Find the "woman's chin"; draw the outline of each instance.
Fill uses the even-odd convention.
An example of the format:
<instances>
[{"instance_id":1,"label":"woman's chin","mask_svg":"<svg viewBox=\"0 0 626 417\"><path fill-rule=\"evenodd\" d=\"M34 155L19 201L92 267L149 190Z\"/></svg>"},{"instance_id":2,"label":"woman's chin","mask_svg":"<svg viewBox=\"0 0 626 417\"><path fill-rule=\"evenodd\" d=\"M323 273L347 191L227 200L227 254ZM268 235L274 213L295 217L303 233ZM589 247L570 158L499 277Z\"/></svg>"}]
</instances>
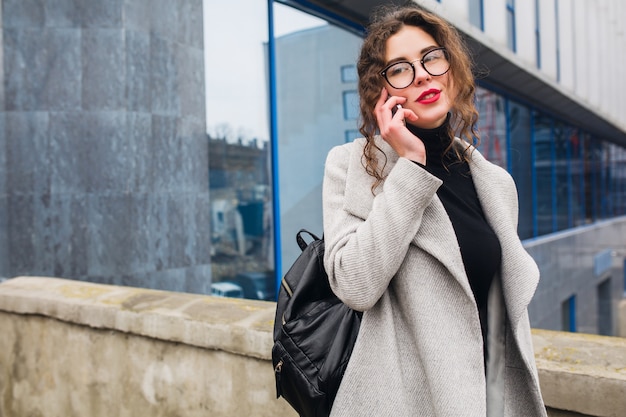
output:
<instances>
[{"instance_id":1,"label":"woman's chin","mask_svg":"<svg viewBox=\"0 0 626 417\"><path fill-rule=\"evenodd\" d=\"M424 129L434 129L439 127L445 122L447 117L447 113L441 117L420 117L414 122L408 122L417 128Z\"/></svg>"}]
</instances>

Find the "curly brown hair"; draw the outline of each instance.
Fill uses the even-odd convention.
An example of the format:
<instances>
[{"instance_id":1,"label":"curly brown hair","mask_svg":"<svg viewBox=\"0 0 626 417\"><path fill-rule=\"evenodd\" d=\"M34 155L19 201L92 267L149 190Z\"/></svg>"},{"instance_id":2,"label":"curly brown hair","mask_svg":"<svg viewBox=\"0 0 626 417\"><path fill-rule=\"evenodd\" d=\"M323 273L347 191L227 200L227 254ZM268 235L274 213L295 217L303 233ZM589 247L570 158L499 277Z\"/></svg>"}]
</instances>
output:
<instances>
[{"instance_id":1,"label":"curly brown hair","mask_svg":"<svg viewBox=\"0 0 626 417\"><path fill-rule=\"evenodd\" d=\"M455 151L459 159L467 159L466 152L470 144L477 144L479 139L476 124L479 116L474 104L475 83L469 51L461 36L455 28L442 18L416 5L412 4L401 6L386 6L379 9L374 13L361 49L357 65L359 80L358 85L360 101L361 124L359 130L367 141L363 153L365 170L375 179L372 190L384 180L382 173L386 161L379 162L377 154L383 154L373 141L379 128L373 111L384 84L384 79L380 74L385 65L386 42L393 35L397 33L405 26L414 26L422 29L432 36L439 45L445 47L449 57L452 84L458 94L451 110L450 135L456 134L469 144L463 152Z\"/></svg>"}]
</instances>

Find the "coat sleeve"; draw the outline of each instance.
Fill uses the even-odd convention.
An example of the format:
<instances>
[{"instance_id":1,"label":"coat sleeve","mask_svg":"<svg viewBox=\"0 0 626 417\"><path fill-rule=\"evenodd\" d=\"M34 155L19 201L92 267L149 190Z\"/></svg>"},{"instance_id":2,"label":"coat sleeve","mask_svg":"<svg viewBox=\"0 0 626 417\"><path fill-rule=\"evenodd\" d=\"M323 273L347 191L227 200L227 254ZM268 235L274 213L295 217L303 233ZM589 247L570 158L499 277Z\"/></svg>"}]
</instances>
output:
<instances>
[{"instance_id":1,"label":"coat sleeve","mask_svg":"<svg viewBox=\"0 0 626 417\"><path fill-rule=\"evenodd\" d=\"M327 157L323 187L323 207L324 235L326 243L325 264L331 287L341 300L355 310L363 311L373 307L387 288L392 278L401 266L410 245L420 226L423 213L434 197L442 182L422 168L405 158L399 158L389 173L380 191L369 199L360 197L360 201L370 201L369 213L364 216L351 209L357 204L351 200L355 194L371 193L372 177L368 176L360 163L349 164L354 153L362 150L353 143L332 149ZM347 198L346 191L349 186L352 191Z\"/></svg>"}]
</instances>

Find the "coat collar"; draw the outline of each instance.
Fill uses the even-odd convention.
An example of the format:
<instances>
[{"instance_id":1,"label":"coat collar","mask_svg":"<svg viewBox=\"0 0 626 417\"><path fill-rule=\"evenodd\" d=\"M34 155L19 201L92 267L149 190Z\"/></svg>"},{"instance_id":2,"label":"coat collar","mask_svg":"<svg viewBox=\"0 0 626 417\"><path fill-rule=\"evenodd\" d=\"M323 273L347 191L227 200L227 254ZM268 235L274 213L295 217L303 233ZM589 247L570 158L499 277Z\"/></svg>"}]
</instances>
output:
<instances>
[{"instance_id":1,"label":"coat collar","mask_svg":"<svg viewBox=\"0 0 626 417\"><path fill-rule=\"evenodd\" d=\"M534 295L539 279L539 271L535 262L522 245L517 231L518 219L518 195L512 177L501 168L487 161L478 151L474 151L470 165L471 172L480 202L488 222L498 237L502 248L502 261L501 265L502 289L510 320L515 327Z\"/></svg>"},{"instance_id":2,"label":"coat collar","mask_svg":"<svg viewBox=\"0 0 626 417\"><path fill-rule=\"evenodd\" d=\"M535 263L522 246L517 233L517 196L512 178L501 168L487 161L476 149L472 149L470 169L479 199L488 222L498 237L502 248L502 257L501 272L503 293L511 323L516 324L530 302L538 283L539 275ZM464 267L457 239L451 221L439 198L435 195L431 204L425 209L422 224L412 243L429 253L441 262L461 285L467 296L473 300L473 294ZM374 198L370 188L373 179L363 170L362 152L365 141L359 138L354 144L356 148L351 152L346 182L345 209L358 217L365 219L371 210ZM398 160L398 155L384 140L377 138L376 144L380 148L379 161L386 162L382 173L386 176ZM382 184L375 191L376 195L382 191Z\"/></svg>"}]
</instances>

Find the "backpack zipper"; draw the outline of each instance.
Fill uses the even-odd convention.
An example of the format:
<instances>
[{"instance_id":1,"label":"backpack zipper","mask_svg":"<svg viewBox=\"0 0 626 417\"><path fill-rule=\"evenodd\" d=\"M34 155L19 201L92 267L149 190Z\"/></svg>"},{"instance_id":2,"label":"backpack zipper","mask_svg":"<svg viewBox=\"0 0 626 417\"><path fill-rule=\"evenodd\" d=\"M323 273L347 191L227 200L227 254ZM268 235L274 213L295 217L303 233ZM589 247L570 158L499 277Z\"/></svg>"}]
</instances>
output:
<instances>
[{"instance_id":1,"label":"backpack zipper","mask_svg":"<svg viewBox=\"0 0 626 417\"><path fill-rule=\"evenodd\" d=\"M281 396L282 395L281 382L281 374L283 362L282 358L277 364L274 369L275 375L276 375L275 379L276 383L276 388L277 398Z\"/></svg>"}]
</instances>

